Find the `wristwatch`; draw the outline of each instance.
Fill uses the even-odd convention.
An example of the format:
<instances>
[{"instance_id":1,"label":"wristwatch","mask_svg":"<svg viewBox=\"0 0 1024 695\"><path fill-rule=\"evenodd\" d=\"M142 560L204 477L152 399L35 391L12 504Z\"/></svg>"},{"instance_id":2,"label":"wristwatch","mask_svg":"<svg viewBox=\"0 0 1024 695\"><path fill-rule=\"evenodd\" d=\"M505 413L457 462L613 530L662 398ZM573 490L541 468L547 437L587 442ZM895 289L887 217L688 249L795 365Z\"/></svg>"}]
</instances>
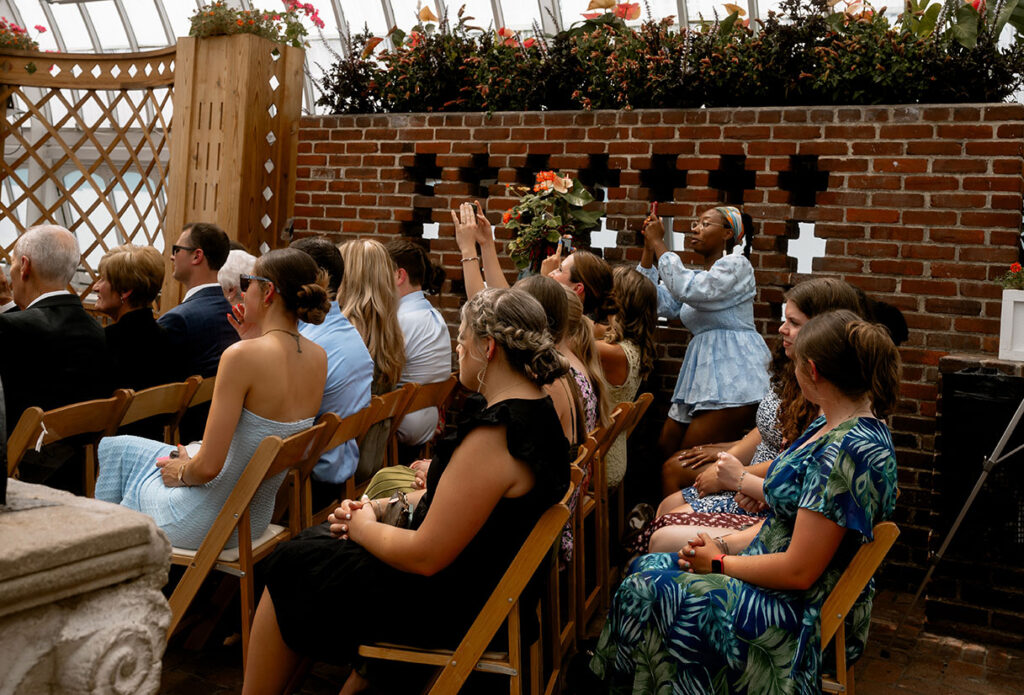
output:
<instances>
[{"instance_id":1,"label":"wristwatch","mask_svg":"<svg viewBox=\"0 0 1024 695\"><path fill-rule=\"evenodd\" d=\"M724 558L727 556L724 554L720 554L713 557L711 561L711 573L724 574Z\"/></svg>"}]
</instances>

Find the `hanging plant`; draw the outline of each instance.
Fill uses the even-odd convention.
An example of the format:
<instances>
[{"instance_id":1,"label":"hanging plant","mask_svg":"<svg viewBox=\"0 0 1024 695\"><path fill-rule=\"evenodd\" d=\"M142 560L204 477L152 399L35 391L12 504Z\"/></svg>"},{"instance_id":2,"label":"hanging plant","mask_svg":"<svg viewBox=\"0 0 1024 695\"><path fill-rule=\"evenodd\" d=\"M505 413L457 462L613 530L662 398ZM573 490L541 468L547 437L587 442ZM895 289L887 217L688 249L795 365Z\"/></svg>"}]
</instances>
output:
<instances>
[{"instance_id":1,"label":"hanging plant","mask_svg":"<svg viewBox=\"0 0 1024 695\"><path fill-rule=\"evenodd\" d=\"M253 34L275 42L301 48L307 46L306 38L308 34L304 21L308 19L317 29L322 29L325 25L315 7L310 3L302 3L295 0L283 0L284 9L280 11L253 10L243 10L228 6L223 2L216 2L203 6L191 17L189 36L198 38L242 34Z\"/></svg>"}]
</instances>

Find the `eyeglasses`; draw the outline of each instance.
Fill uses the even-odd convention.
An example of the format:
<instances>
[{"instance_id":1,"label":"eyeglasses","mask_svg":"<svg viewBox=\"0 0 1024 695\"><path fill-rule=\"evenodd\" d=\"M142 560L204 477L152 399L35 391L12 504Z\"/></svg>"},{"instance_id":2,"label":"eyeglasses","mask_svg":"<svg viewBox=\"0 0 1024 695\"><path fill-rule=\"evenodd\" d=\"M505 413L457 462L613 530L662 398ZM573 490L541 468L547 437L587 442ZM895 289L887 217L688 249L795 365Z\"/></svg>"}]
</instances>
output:
<instances>
[{"instance_id":1,"label":"eyeglasses","mask_svg":"<svg viewBox=\"0 0 1024 695\"><path fill-rule=\"evenodd\" d=\"M690 230L695 230L699 228L705 228L716 225L721 226L725 229L725 224L707 220L696 220L691 223Z\"/></svg>"},{"instance_id":2,"label":"eyeglasses","mask_svg":"<svg viewBox=\"0 0 1024 695\"><path fill-rule=\"evenodd\" d=\"M178 253L183 250L190 251L197 250L197 247L191 247L179 245L172 245L172 255L176 255Z\"/></svg>"},{"instance_id":3,"label":"eyeglasses","mask_svg":"<svg viewBox=\"0 0 1024 695\"><path fill-rule=\"evenodd\" d=\"M257 281L272 283L270 279L265 277L247 274L241 274L239 277L239 287L242 292L244 292L248 289L250 282L254 280Z\"/></svg>"}]
</instances>

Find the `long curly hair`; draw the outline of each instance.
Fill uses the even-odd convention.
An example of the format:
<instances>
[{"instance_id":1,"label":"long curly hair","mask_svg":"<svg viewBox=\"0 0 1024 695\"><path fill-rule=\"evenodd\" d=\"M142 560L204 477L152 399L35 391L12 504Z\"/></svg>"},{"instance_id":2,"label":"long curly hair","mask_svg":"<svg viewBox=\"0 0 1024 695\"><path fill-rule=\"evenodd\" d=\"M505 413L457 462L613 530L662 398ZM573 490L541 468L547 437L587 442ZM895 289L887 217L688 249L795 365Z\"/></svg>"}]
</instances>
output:
<instances>
[{"instance_id":1,"label":"long curly hair","mask_svg":"<svg viewBox=\"0 0 1024 695\"><path fill-rule=\"evenodd\" d=\"M640 377L641 381L647 378L654 368L656 345L654 336L657 325L657 290L654 284L633 268L625 266L616 266L613 271L615 294L618 304L618 312L610 317L609 328L604 337L605 342L616 344L625 340L632 342L638 348L640 355Z\"/></svg>"},{"instance_id":2,"label":"long curly hair","mask_svg":"<svg viewBox=\"0 0 1024 695\"><path fill-rule=\"evenodd\" d=\"M355 240L342 243L339 247L344 263L345 271L337 295L340 310L358 331L367 347L375 367L375 392L380 393L393 389L399 381L405 364L404 338L397 319L398 301L394 278L396 267L385 247L379 242L371 240Z\"/></svg>"}]
</instances>

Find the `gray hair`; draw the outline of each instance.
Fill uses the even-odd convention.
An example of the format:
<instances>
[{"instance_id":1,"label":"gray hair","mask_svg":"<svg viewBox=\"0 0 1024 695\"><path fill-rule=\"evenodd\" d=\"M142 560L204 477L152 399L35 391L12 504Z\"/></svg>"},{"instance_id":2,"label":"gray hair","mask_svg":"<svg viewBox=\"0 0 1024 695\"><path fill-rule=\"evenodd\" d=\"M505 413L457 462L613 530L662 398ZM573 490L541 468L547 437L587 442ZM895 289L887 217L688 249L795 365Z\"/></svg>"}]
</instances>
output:
<instances>
[{"instance_id":1,"label":"gray hair","mask_svg":"<svg viewBox=\"0 0 1024 695\"><path fill-rule=\"evenodd\" d=\"M238 287L240 274L252 274L256 257L243 250L236 249L230 251L226 260L218 272L218 281L225 293Z\"/></svg>"},{"instance_id":2,"label":"gray hair","mask_svg":"<svg viewBox=\"0 0 1024 695\"><path fill-rule=\"evenodd\" d=\"M57 225L47 224L29 228L16 241L13 251L15 256L24 256L28 258L35 273L41 280L66 286L70 283L79 265L81 254L77 240L73 234L65 228Z\"/></svg>"}]
</instances>

